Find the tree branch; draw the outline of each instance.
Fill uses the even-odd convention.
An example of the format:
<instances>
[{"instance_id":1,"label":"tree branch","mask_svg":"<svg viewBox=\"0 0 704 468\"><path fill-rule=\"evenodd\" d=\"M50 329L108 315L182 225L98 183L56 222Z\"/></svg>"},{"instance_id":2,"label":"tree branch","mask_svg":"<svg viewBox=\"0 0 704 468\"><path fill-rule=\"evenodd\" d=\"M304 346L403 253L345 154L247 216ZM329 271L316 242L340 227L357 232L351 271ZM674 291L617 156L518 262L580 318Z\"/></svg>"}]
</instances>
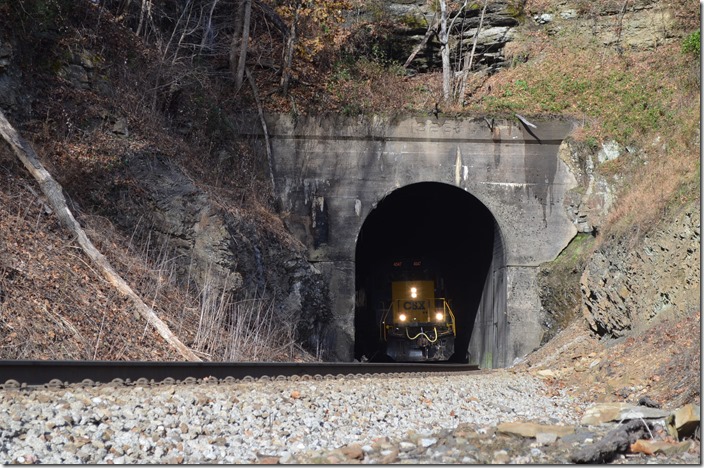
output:
<instances>
[{"instance_id":1,"label":"tree branch","mask_svg":"<svg viewBox=\"0 0 704 468\"><path fill-rule=\"evenodd\" d=\"M249 69L250 68L245 68L245 73L251 87L257 107L261 125L263 130L265 141L270 181L272 185L272 193L275 193L275 182L273 168L273 160L271 146L266 123L264 116L263 109L259 96L258 89Z\"/></svg>"},{"instance_id":2,"label":"tree branch","mask_svg":"<svg viewBox=\"0 0 704 468\"><path fill-rule=\"evenodd\" d=\"M419 44L415 47L410 55L406 61L403 65L403 68L407 68L413 60L417 54L425 45L433 34L437 29L439 25L440 21L440 17L436 17L436 18L431 25L429 25L428 29L425 35Z\"/></svg>"},{"instance_id":3,"label":"tree branch","mask_svg":"<svg viewBox=\"0 0 704 468\"><path fill-rule=\"evenodd\" d=\"M478 38L482 28L485 13L488 4L488 0L485 0L481 13L478 27L474 37L471 53L465 56L465 61L462 74L460 89L457 96L458 103L462 104L466 90L466 86L473 62L475 54Z\"/></svg>"}]
</instances>

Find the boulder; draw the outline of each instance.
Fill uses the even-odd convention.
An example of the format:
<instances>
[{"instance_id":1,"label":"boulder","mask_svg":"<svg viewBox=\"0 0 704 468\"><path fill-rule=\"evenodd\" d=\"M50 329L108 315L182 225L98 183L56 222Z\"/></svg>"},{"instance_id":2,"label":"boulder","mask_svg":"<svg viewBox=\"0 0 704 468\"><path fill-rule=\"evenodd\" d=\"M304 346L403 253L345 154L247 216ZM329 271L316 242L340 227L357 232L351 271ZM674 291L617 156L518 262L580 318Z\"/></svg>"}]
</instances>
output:
<instances>
[{"instance_id":1,"label":"boulder","mask_svg":"<svg viewBox=\"0 0 704 468\"><path fill-rule=\"evenodd\" d=\"M658 419L667 417L670 413L664 410L642 406L637 406L627 403L601 403L588 408L585 412L580 422L584 425L598 425L614 421L618 422L626 420L639 419Z\"/></svg>"},{"instance_id":2,"label":"boulder","mask_svg":"<svg viewBox=\"0 0 704 468\"><path fill-rule=\"evenodd\" d=\"M669 434L673 437L679 439L693 435L696 430L700 425L700 407L693 404L688 404L674 411L667 419L667 429Z\"/></svg>"}]
</instances>

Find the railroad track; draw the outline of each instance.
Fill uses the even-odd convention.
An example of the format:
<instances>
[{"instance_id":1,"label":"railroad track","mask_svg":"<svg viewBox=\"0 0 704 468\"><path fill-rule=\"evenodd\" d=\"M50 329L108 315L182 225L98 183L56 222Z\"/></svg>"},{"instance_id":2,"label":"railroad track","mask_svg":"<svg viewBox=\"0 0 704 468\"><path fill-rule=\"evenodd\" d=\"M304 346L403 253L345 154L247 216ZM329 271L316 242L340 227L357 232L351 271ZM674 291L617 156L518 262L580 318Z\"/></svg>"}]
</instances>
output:
<instances>
[{"instance_id":1,"label":"railroad track","mask_svg":"<svg viewBox=\"0 0 704 468\"><path fill-rule=\"evenodd\" d=\"M5 389L43 386L48 387L66 387L74 385L90 386L102 384L133 385L146 385L188 383L218 383L255 380L286 380L322 379L373 374L444 374L477 372L479 366L464 364L430 363L261 363L189 362L109 361L58 361L32 360L10 361L0 361L0 387Z\"/></svg>"}]
</instances>

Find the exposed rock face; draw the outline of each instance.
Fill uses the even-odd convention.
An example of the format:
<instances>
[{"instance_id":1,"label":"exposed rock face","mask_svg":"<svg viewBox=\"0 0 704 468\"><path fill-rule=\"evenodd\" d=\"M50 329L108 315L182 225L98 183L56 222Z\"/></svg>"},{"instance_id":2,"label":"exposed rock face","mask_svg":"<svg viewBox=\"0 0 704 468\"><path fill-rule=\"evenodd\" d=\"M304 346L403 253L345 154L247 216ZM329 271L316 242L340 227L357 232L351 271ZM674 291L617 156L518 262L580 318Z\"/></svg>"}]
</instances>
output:
<instances>
[{"instance_id":1,"label":"exposed rock face","mask_svg":"<svg viewBox=\"0 0 704 468\"><path fill-rule=\"evenodd\" d=\"M22 76L17 66L10 66L16 53L12 44L8 42L3 42L0 38L0 107L10 113L18 111L25 112L28 105L27 98L23 97L18 91Z\"/></svg>"},{"instance_id":2,"label":"exposed rock face","mask_svg":"<svg viewBox=\"0 0 704 468\"><path fill-rule=\"evenodd\" d=\"M571 34L576 33L597 41L606 46L640 49L654 48L667 42L680 34L676 27L675 18L667 2L648 0L636 0L627 3L615 2L604 7L596 15L590 12L583 12L584 6L581 2L564 2L556 12L547 12L535 15L532 20L544 27L551 34L558 34L569 28Z\"/></svg>"},{"instance_id":3,"label":"exposed rock face","mask_svg":"<svg viewBox=\"0 0 704 468\"><path fill-rule=\"evenodd\" d=\"M579 232L590 233L599 228L603 223L605 217L614 201L614 189L611 182L594 170L602 161L601 153L613 155L613 146L605 143L604 148L595 155L593 151L585 145L577 143L570 139L566 139L560 147L559 156L570 168L578 183L578 187L571 190L566 198L566 210Z\"/></svg>"},{"instance_id":4,"label":"exposed rock face","mask_svg":"<svg viewBox=\"0 0 704 468\"><path fill-rule=\"evenodd\" d=\"M581 303L582 314L592 329L602 336L619 337L626 335L629 331L645 329L658 319L689 312L698 302L700 264L700 211L693 206L654 229L638 242L627 237L617 242L604 242L605 246L590 255L583 272L581 266L565 260L563 265L547 265L541 277L541 300L545 309L546 339L551 337L567 304ZM599 165L619 157L625 152L640 151L633 148L622 148L614 142L606 142L599 149L568 139L560 146L559 157L569 166L579 185L565 196L565 210L580 233L597 234L604 225L610 209L614 203L618 180L613 176L605 176L597 170ZM574 300L552 300L549 294L567 294L549 281L549 276L555 273L568 276L582 272L580 281L581 299L577 289L573 290Z\"/></svg>"},{"instance_id":5,"label":"exposed rock face","mask_svg":"<svg viewBox=\"0 0 704 468\"><path fill-rule=\"evenodd\" d=\"M201 289L207 284L216 290L238 291L243 285L242 275L237 270L238 260L230 249L231 241L223 215L214 209L205 193L201 191L182 173L166 159L143 156L130 161L128 169L144 191L140 216L144 217L143 223L164 242L168 242L168 247L180 255L177 259L179 277L185 278L190 269L191 278Z\"/></svg>"},{"instance_id":6,"label":"exposed rock face","mask_svg":"<svg viewBox=\"0 0 704 468\"><path fill-rule=\"evenodd\" d=\"M278 319L294 322L301 341L316 349L323 338L329 316L329 298L320 273L304 259L302 247L291 241L286 245L267 227L268 221L262 223L233 209L225 209L218 205L174 164L165 158L149 155L139 155L127 163L128 171L139 189L133 194L123 194L123 209L121 222L125 228L141 231L144 238L149 232L152 249L160 249L165 244L180 280L195 286L201 291L207 288L215 293L224 291L236 297L251 297L261 295L274 299Z\"/></svg>"},{"instance_id":7,"label":"exposed rock face","mask_svg":"<svg viewBox=\"0 0 704 468\"><path fill-rule=\"evenodd\" d=\"M626 241L621 241L597 251L593 254L582 276L581 285L584 301L582 311L591 328L601 335L620 337L630 330L644 328L661 318L691 312L691 307L699 307L700 277L700 212L698 206L690 206L634 245L626 245Z\"/></svg>"},{"instance_id":8,"label":"exposed rock face","mask_svg":"<svg viewBox=\"0 0 704 468\"><path fill-rule=\"evenodd\" d=\"M488 3L481 30L478 35L475 57L472 68L476 71L487 69L493 71L507 64L503 52L504 46L514 38L514 28L519 25L516 12L510 5L510 1L494 1ZM411 2L404 0L394 0L386 3L388 13L404 22L409 23L407 28L395 31L383 46L390 59L404 63L415 46L421 41L427 30L427 25L433 24L438 14L428 2ZM458 57L471 50L480 19L481 8L467 7L452 25L450 44L450 57ZM409 67L422 72L442 68L440 52L441 45L436 36L428 41L424 50L419 53Z\"/></svg>"},{"instance_id":9,"label":"exposed rock face","mask_svg":"<svg viewBox=\"0 0 704 468\"><path fill-rule=\"evenodd\" d=\"M567 324L579 314L582 301L579 283L581 273L584 267L583 253L594 241L593 236L599 231L615 199L614 181L599 173L596 169L603 160L602 153L610 155L612 159L620 155L618 148L608 143L598 151L583 143L579 143L568 137L561 144L558 155L569 168L576 180L578 185L568 191L564 198L564 208L568 217L580 233L554 261L543 265L538 276L542 316L541 321L544 332L542 340L543 344L551 339Z\"/></svg>"},{"instance_id":10,"label":"exposed rock face","mask_svg":"<svg viewBox=\"0 0 704 468\"><path fill-rule=\"evenodd\" d=\"M490 74L511 64L511 53L504 52L506 46L520 34L519 30L541 28L551 35L567 33L600 42L604 46L625 49L649 49L659 46L679 37L682 33L677 29L674 15L667 3L651 0L637 0L630 2L614 2L598 10L587 3L579 1L562 1L555 11L540 12L530 17L525 17L521 1L499 0L488 2L482 27L478 34L476 51L472 71ZM439 13L436 6L424 1L392 0L383 2L385 13L406 24L405 28L396 30L380 45L389 59L404 63L414 46L420 42L426 32L428 25L433 24ZM471 50L480 20L481 7L474 5L465 9L453 23L449 44L452 61ZM441 69L440 43L436 36L429 40L426 46L416 57L410 67L421 72ZM373 19L374 14L367 12L368 19ZM456 10L449 15L454 16Z\"/></svg>"}]
</instances>

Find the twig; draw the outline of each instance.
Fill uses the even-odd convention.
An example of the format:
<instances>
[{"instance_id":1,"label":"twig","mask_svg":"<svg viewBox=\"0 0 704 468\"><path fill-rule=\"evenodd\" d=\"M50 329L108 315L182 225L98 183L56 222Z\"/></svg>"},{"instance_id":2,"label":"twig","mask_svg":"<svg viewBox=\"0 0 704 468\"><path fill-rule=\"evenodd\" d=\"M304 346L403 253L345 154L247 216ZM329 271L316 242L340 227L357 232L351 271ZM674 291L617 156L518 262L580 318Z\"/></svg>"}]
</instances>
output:
<instances>
[{"instance_id":1,"label":"twig","mask_svg":"<svg viewBox=\"0 0 704 468\"><path fill-rule=\"evenodd\" d=\"M620 13L618 21L617 30L617 49L621 55L622 51L622 47L621 44L623 24L623 19L625 15L627 5L630 0L625 0Z\"/></svg>"},{"instance_id":2,"label":"twig","mask_svg":"<svg viewBox=\"0 0 704 468\"><path fill-rule=\"evenodd\" d=\"M654 437L650 429L649 425L645 422L643 418L641 416L640 420L646 428L649 434L651 439L654 439Z\"/></svg>"},{"instance_id":3,"label":"twig","mask_svg":"<svg viewBox=\"0 0 704 468\"><path fill-rule=\"evenodd\" d=\"M103 333L104 325L107 312L107 310L104 310L98 335L96 342L93 358L93 360L97 360L98 350L100 345L100 341Z\"/></svg>"}]
</instances>

